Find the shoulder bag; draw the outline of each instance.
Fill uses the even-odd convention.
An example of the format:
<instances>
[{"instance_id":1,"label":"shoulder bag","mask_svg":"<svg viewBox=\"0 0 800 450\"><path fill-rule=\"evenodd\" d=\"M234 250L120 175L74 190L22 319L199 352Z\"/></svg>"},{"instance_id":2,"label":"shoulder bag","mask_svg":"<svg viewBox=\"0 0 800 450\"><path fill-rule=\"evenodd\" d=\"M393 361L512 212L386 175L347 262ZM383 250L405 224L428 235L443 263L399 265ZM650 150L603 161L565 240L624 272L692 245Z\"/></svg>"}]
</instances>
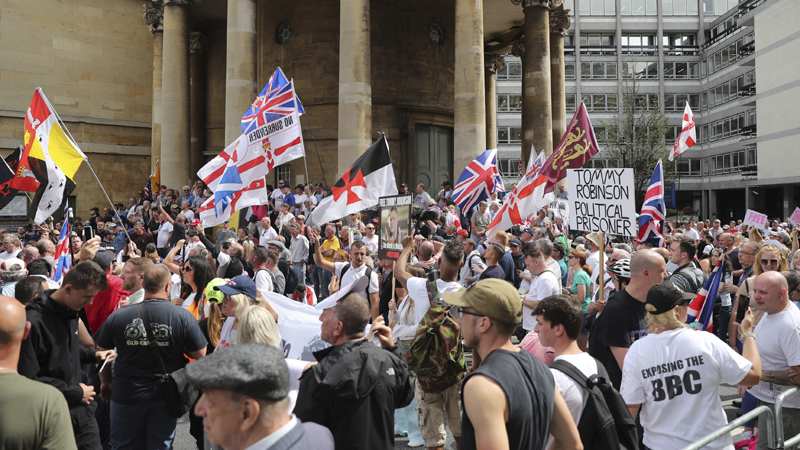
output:
<instances>
[{"instance_id":1,"label":"shoulder bag","mask_svg":"<svg viewBox=\"0 0 800 450\"><path fill-rule=\"evenodd\" d=\"M146 308L144 302L139 303L139 311L144 324L148 340L148 345L153 351L157 357L162 371L162 383L165 383L166 393L167 411L170 416L174 418L179 418L185 415L193 406L199 397L199 392L189 381L185 373L185 367L168 374L160 351L157 345Z\"/></svg>"}]
</instances>

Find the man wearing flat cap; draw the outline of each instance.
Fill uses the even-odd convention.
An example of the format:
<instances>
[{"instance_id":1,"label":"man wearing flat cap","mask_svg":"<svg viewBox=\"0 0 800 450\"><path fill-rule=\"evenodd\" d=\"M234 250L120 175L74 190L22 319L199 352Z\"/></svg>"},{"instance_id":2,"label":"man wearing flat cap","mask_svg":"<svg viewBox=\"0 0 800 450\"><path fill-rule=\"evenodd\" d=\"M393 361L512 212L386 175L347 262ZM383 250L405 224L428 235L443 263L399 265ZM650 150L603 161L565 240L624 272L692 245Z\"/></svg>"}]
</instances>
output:
<instances>
[{"instance_id":1,"label":"man wearing flat cap","mask_svg":"<svg viewBox=\"0 0 800 450\"><path fill-rule=\"evenodd\" d=\"M394 410L409 405L413 397L413 387L402 355L393 341L391 332L380 315L372 323L371 330L381 343L383 350L366 339L364 331L370 319L370 309L362 294L370 281L369 277L361 276L315 306L323 311L321 317L321 338L333 346L314 353L319 363L303 373L294 412L303 422L315 422L328 428L333 433L337 450L394 450Z\"/></svg>"},{"instance_id":2,"label":"man wearing flat cap","mask_svg":"<svg viewBox=\"0 0 800 450\"><path fill-rule=\"evenodd\" d=\"M453 306L451 313L461 325L466 347L473 349L473 358L483 362L464 379L462 390L463 408L461 450L488 448L503 443L510 449L544 449L551 433L560 448L579 448L580 436L566 404L555 386L553 375L545 365L529 353L512 344L510 339L522 317L522 307L517 290L508 282L498 279L479 280L464 291L443 293L443 300Z\"/></svg>"},{"instance_id":3,"label":"man wearing flat cap","mask_svg":"<svg viewBox=\"0 0 800 450\"><path fill-rule=\"evenodd\" d=\"M233 346L190 364L186 368L186 374L193 385L203 392L195 407L195 413L202 418L209 442L228 450L332 450L334 446L332 434L328 429L315 423L302 423L296 416L289 413L289 372L282 353L276 348L255 342Z\"/></svg>"}]
</instances>

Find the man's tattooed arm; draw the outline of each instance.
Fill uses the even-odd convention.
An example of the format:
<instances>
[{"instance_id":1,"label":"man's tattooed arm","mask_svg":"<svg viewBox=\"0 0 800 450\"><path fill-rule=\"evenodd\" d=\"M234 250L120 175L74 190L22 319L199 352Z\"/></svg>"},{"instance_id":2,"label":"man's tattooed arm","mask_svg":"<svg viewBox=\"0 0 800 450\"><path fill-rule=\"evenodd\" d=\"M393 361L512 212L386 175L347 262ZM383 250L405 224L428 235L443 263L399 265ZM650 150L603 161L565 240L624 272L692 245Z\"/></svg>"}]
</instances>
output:
<instances>
[{"instance_id":1,"label":"man's tattooed arm","mask_svg":"<svg viewBox=\"0 0 800 450\"><path fill-rule=\"evenodd\" d=\"M795 385L800 386L800 366L794 366L786 370L762 370L761 380L764 381L782 385Z\"/></svg>"}]
</instances>

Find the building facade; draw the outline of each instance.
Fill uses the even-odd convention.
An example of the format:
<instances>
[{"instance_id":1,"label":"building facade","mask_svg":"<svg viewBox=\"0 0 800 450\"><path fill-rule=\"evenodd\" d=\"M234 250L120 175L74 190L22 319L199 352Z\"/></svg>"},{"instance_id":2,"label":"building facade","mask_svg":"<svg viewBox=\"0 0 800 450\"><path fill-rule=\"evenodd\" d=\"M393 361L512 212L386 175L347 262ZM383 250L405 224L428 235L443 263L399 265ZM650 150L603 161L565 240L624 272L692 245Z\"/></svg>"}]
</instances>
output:
<instances>
[{"instance_id":1,"label":"building facade","mask_svg":"<svg viewBox=\"0 0 800 450\"><path fill-rule=\"evenodd\" d=\"M672 207L680 209L689 206L705 218L740 219L748 208L774 216L787 217L794 210L800 181L791 171L791 164L782 164L797 146L791 144L798 128L784 115L798 99L795 53L799 44L794 27L775 25L800 19L799 3L783 0L566 0L565 9L571 10L572 22L565 43L566 110L568 115L574 113L578 100L586 104L602 150L588 163L595 167L619 166L603 148L606 133L604 124L610 123L619 112L626 83L635 80L638 95L658 101L660 110L669 119L665 145L670 148L680 131L682 115L687 101L693 110L697 126L697 144L675 161L676 171ZM509 180L516 179L521 155L521 60L508 54L505 69L497 74L497 130L501 169Z\"/></svg>"}]
</instances>

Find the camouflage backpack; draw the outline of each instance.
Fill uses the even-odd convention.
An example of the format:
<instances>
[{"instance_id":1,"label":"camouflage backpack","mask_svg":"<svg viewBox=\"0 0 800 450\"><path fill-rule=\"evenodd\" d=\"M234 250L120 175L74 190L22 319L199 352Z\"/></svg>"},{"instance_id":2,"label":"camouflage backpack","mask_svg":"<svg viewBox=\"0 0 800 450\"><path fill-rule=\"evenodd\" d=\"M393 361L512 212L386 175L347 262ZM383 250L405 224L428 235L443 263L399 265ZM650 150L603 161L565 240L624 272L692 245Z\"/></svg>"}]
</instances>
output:
<instances>
[{"instance_id":1,"label":"camouflage backpack","mask_svg":"<svg viewBox=\"0 0 800 450\"><path fill-rule=\"evenodd\" d=\"M428 283L429 300L433 304L422 319L406 356L408 366L416 375L422 389L427 392L434 393L441 392L461 380L465 371L465 362L464 349L460 327L450 314L449 307L443 305L439 300L438 291L435 280Z\"/></svg>"}]
</instances>

